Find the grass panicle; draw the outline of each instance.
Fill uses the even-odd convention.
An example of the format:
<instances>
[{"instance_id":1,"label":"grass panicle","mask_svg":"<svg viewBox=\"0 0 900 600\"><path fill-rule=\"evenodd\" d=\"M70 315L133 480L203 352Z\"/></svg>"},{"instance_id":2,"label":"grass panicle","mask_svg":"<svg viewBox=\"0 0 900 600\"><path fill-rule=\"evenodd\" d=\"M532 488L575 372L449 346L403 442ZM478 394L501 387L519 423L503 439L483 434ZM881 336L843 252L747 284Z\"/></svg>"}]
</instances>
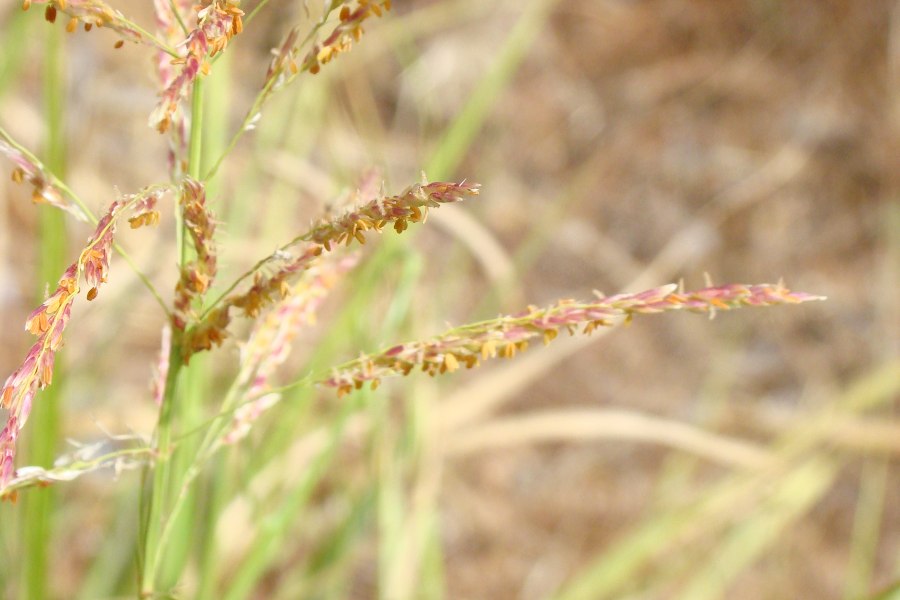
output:
<instances>
[{"instance_id":1,"label":"grass panicle","mask_svg":"<svg viewBox=\"0 0 900 600\"><path fill-rule=\"evenodd\" d=\"M477 367L494 358L514 358L536 341L548 345L564 331L573 336L630 323L636 316L684 311L710 315L741 308L800 304L825 298L774 284L726 284L688 291L674 284L582 302L567 299L456 327L432 338L414 339L415 286L431 265L406 243L413 235L389 236L367 261L361 248L388 228L401 235L413 224L425 223L430 210L479 197L481 185L450 178L556 4L541 0L529 3L499 52L491 70L474 90L457 121L449 123L427 163L443 180L422 181L390 196L376 176L368 175L342 212L321 211L304 233L292 223L258 223L290 241L235 261L221 235L233 215L232 196L250 205L249 193L268 194L268 182L240 166L214 180L245 132L256 129L268 99L305 74L313 75L353 48L368 28L391 10L391 0L330 0L299 23L277 23L280 42L260 68L236 131L221 91L235 66L221 57L246 40L269 2L262 0L249 9L239 0L153 0L154 32L101 0L24 0L23 10L41 4L49 26L112 31L118 48L130 41L154 63L157 101L146 118L150 127L166 137L169 180L119 197L97 218L64 180L68 175L51 160L45 164L0 127L0 154L12 163L12 181L32 186L32 199L94 224L94 231L43 302L25 320L25 330L37 339L0 389L0 405L8 414L0 436L0 498L15 500L21 490L69 481L102 469L144 469L137 509L125 529L137 563L112 567L82 592L99 596L136 591L120 582L136 581L138 597L169 597L180 585L196 585L200 598L249 596L256 586L282 583L266 573L279 567L279 550L305 517L310 524L298 536L316 546L296 574L283 574L295 595L349 596L343 576L369 521L377 522L380 593L386 597L414 597L424 589L411 573L426 569L437 582L426 595L438 597L443 580L438 504L442 456L432 433L445 431L450 454L497 443L563 438L580 413L593 425L584 438L621 430L621 424L649 423L675 448L729 448L726 464L763 476L781 455L785 474L792 453L765 450L690 426L675 427L661 418L630 419L594 409L568 415L546 413L557 429L534 417L525 429L513 419L483 423L467 433L456 430L469 415L487 413L500 402L473 393L456 418L447 418L426 378L407 379L407 403L399 407L373 400L381 382L420 371L433 376ZM125 220L131 229L173 223L171 236L174 289L170 299L162 299L146 274L133 268L166 313L148 404L156 412L154 432L113 435L62 454L54 465L16 466L17 445L39 391L50 386L76 298L96 299L109 279L112 254L117 251L134 264L116 243L117 227ZM727 576L736 576L749 561L742 538L762 548L830 486L837 465L824 464L807 478L785 488L784 495L800 499L777 519L759 517L770 535L753 537L748 526L733 536ZM372 480L333 479L335 459L345 447L366 448L382 472ZM574 592L618 587L607 562L575 579ZM224 544L223 523L256 519L261 506L266 513L247 540ZM344 484L348 505L313 514L313 499ZM279 374L302 347L304 378L280 387ZM688 583L701 597L725 587L714 575L698 575ZM196 355L215 350L230 341L234 360L214 363ZM338 359L395 339L413 339L342 363ZM351 109L378 121L377 111L362 109L356 88L348 84ZM314 398L324 390L344 400L320 413ZM462 240L473 226L450 216L444 223ZM287 172L302 169L301 185L319 166L288 160ZM254 168L280 170L278 160L265 151ZM276 418L281 422L271 435L251 435L253 429ZM262 148L284 133L259 129ZM322 313L334 316L319 333L311 331ZM371 319L372 306L384 306L383 318ZM391 295L382 303L374 291L387 288ZM349 279L347 295L332 292ZM332 102L310 96L310 107ZM440 290L455 289L452 275ZM231 478L232 461L243 470Z\"/></svg>"},{"instance_id":2,"label":"grass panicle","mask_svg":"<svg viewBox=\"0 0 900 600\"><path fill-rule=\"evenodd\" d=\"M546 346L561 332L590 334L597 329L628 323L637 315L685 310L713 315L718 311L725 311L747 306L769 306L785 304L796 304L825 298L801 292L792 292L780 284L741 285L735 284L706 288L691 292L679 291L677 283L637 293L602 297L591 303L563 300L547 308L529 307L520 313L453 329L431 340L396 345L378 354L364 356L336 368L331 377L319 383L337 390L339 396L361 388L368 383L374 391L384 378L407 375L416 368L432 376L478 366L482 361L496 357L511 358L528 347L532 340L541 339Z\"/></svg>"},{"instance_id":3,"label":"grass panicle","mask_svg":"<svg viewBox=\"0 0 900 600\"><path fill-rule=\"evenodd\" d=\"M4 495L3 488L13 477L12 467L18 432L26 423L36 392L51 385L56 354L63 344L63 334L71 316L72 306L81 289L80 280L90 287L85 296L90 302L97 297L100 287L107 282L114 235L119 219L128 213L132 215L129 220L133 228L158 222L157 204L167 187L149 187L137 194L123 196L112 203L107 212L100 220L77 260L67 268L60 278L56 288L43 303L30 314L25 323L26 330L38 339L28 352L23 362L7 379L0 391L0 406L10 411L7 422L0 436L2 459L0 466L0 496Z\"/></svg>"},{"instance_id":4,"label":"grass panicle","mask_svg":"<svg viewBox=\"0 0 900 600\"><path fill-rule=\"evenodd\" d=\"M164 51L171 56L177 56L176 52L122 13L101 0L23 0L23 10L28 10L32 4L43 5L45 20L52 24L57 21L60 12L70 17L66 24L66 29L69 33L73 33L80 22L85 32L89 32L94 28L110 30L116 32L120 38L115 47L120 48L125 41L154 46Z\"/></svg>"}]
</instances>

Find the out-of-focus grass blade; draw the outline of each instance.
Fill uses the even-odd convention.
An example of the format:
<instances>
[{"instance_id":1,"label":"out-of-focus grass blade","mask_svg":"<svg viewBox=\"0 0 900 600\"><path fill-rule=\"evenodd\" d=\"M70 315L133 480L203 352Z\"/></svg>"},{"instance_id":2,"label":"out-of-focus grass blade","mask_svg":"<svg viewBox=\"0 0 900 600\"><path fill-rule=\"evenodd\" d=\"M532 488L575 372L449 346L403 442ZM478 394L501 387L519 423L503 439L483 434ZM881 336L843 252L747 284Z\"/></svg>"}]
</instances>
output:
<instances>
[{"instance_id":1,"label":"out-of-focus grass blade","mask_svg":"<svg viewBox=\"0 0 900 600\"><path fill-rule=\"evenodd\" d=\"M100 552L94 557L89 569L82 582L77 596L78 600L92 600L114 596L118 593L127 593L120 586L125 580L134 579L125 577L135 568L134 551L138 526L138 516L133 508L137 505L136 493L139 487L129 480L132 485L122 486L116 501L112 522L106 529L107 534Z\"/></svg>"},{"instance_id":2,"label":"out-of-focus grass blade","mask_svg":"<svg viewBox=\"0 0 900 600\"><path fill-rule=\"evenodd\" d=\"M54 542L53 527L56 491L51 489L35 489L24 495L22 506L22 537L24 544L22 555L23 596L31 598L44 598L50 593L49 580L46 575ZM43 96L45 117L47 125L44 154L47 167L59 177L65 177L67 145L65 130L66 85L64 35L58 28L47 28L44 32ZM42 392L39 401L34 403L29 430L23 437L24 463L47 467L53 464L60 435L61 403L66 383L63 361L58 358L53 385ZM46 286L53 286L67 265L67 235L65 214L50 207L37 207L40 212L40 250L36 302L44 301Z\"/></svg>"},{"instance_id":3,"label":"out-of-focus grass blade","mask_svg":"<svg viewBox=\"0 0 900 600\"><path fill-rule=\"evenodd\" d=\"M885 495L887 491L888 463L885 459L874 459L865 463L861 474L859 494L855 514L848 570L845 578L844 599L851 600L862 597L869 589L874 571L881 531Z\"/></svg>"},{"instance_id":4,"label":"out-of-focus grass blade","mask_svg":"<svg viewBox=\"0 0 900 600\"><path fill-rule=\"evenodd\" d=\"M328 446L314 460L305 471L300 482L284 499L276 510L266 512L258 527L255 539L243 562L226 582L226 589L222 597L225 600L238 600L249 597L254 587L282 550L294 523L332 463L341 440L343 428L350 413L352 405L346 402L341 414L333 419Z\"/></svg>"},{"instance_id":5,"label":"out-of-focus grass blade","mask_svg":"<svg viewBox=\"0 0 900 600\"><path fill-rule=\"evenodd\" d=\"M206 514L206 498L197 494L197 486L191 486L184 492L187 497L175 520L165 547L161 549L163 553L159 579L166 590L176 586L193 550L200 547L196 543L198 530L202 530L203 522L196 516ZM191 359L191 368L183 373L183 378L179 385L183 391L180 395L178 404L173 408L181 432L192 430L202 424L206 418L203 407L212 390L210 383L212 370L208 354L200 354ZM176 497L182 490L184 478L194 461L201 440L199 436L190 436L181 441L171 460L169 492L171 496L167 506L172 507Z\"/></svg>"},{"instance_id":6,"label":"out-of-focus grass blade","mask_svg":"<svg viewBox=\"0 0 900 600\"><path fill-rule=\"evenodd\" d=\"M34 18L30 18L28 14L10 7L14 12L0 36L2 51L0 51L0 98L18 77L23 68L29 62L23 59L28 46L26 40L30 39Z\"/></svg>"},{"instance_id":7,"label":"out-of-focus grass blade","mask_svg":"<svg viewBox=\"0 0 900 600\"><path fill-rule=\"evenodd\" d=\"M760 489L774 484L773 476L786 477L794 470L776 470L774 474L760 472L742 476L733 476L707 490L699 502L690 507L654 514L637 526L635 531L597 557L593 563L574 578L556 596L557 600L575 600L610 597L632 588L639 571L666 549L666 545L688 533L703 530L713 531L732 517L733 506L758 495ZM835 402L829 403L804 426L786 435L773 447L778 449L778 463L787 465L815 449L820 442L828 437L828 425L835 422L835 409L853 412L868 410L888 401L900 391L900 360L895 360L875 369L852 384ZM647 587L652 587L654 582L647 582Z\"/></svg>"},{"instance_id":8,"label":"out-of-focus grass blade","mask_svg":"<svg viewBox=\"0 0 900 600\"><path fill-rule=\"evenodd\" d=\"M233 489L229 460L234 452L226 450L212 459L208 476L204 482L207 488L197 494L204 499L202 527L198 527L200 534L198 574L198 585L196 600L213 600L217 598L216 587L220 570L220 550L216 542L216 525L223 509Z\"/></svg>"},{"instance_id":9,"label":"out-of-focus grass blade","mask_svg":"<svg viewBox=\"0 0 900 600\"><path fill-rule=\"evenodd\" d=\"M724 597L730 583L772 545L778 541L779 537L790 524L804 514L830 487L837 473L837 466L821 459L813 459L796 468L780 480L771 498L750 518L742 518L740 524L708 554L704 563L706 567L692 579L680 596L685 600L708 600Z\"/></svg>"},{"instance_id":10,"label":"out-of-focus grass blade","mask_svg":"<svg viewBox=\"0 0 900 600\"><path fill-rule=\"evenodd\" d=\"M425 172L433 181L453 177L462 159L466 154L500 96L507 87L540 31L556 0L533 0L525 8L495 59L472 93L458 116L445 132L425 166Z\"/></svg>"},{"instance_id":11,"label":"out-of-focus grass blade","mask_svg":"<svg viewBox=\"0 0 900 600\"><path fill-rule=\"evenodd\" d=\"M874 571L883 529L884 504L888 486L889 463L886 459L874 458L865 463L861 474L859 495L856 508L848 569L845 580L844 597L849 600L861 597L869 591ZM881 264L881 275L879 283L882 291L874 296L879 321L883 324L881 345L885 354L889 356L895 351L896 337L896 324L900 322L900 200L883 204L881 236L885 247ZM900 3L894 12L900 19ZM900 570L900 561L896 566ZM887 410L883 414L891 414Z\"/></svg>"},{"instance_id":12,"label":"out-of-focus grass blade","mask_svg":"<svg viewBox=\"0 0 900 600\"><path fill-rule=\"evenodd\" d=\"M359 553L362 539L369 531L376 503L376 490L374 485L362 490L348 490L343 492L353 504L348 512L347 517L333 529L327 532L316 549L304 564L305 569L298 572L294 580L289 581L280 589L278 599L291 600L298 598L342 600L350 595L349 589L351 581L349 574Z\"/></svg>"}]
</instances>

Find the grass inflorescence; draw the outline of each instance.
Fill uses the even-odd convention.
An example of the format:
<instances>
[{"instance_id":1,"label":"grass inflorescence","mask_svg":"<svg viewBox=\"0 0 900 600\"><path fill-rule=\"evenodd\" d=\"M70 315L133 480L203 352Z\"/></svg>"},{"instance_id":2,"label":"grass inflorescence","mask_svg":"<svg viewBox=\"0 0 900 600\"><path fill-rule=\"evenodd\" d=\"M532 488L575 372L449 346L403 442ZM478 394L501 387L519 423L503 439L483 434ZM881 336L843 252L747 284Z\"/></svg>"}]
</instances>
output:
<instances>
[{"instance_id":1,"label":"grass inflorescence","mask_svg":"<svg viewBox=\"0 0 900 600\"><path fill-rule=\"evenodd\" d=\"M357 540L370 520L378 524L380 598L413 598L442 577L437 492L440 470L434 432L447 432L447 453L465 453L496 442L477 427L466 433L454 428L467 417L441 419L428 412L436 408L428 377L479 367L493 358L515 359L537 341L549 346L562 332L576 337L626 324L643 315L676 312L714 314L741 308L799 304L825 298L774 284L724 284L688 291L676 283L582 301L563 299L454 327L438 335L405 337L415 317L428 318L454 301L436 294L434 303L418 302L413 289L430 264L411 251L410 225L424 224L430 211L481 197L481 185L464 180L419 181L394 194L366 184L341 211L308 210L319 215L305 231L293 216L273 225L228 219L238 211L218 198L233 193L245 207L268 200L265 184L233 176L234 190L226 191L222 180L243 168L235 158L240 140L256 129L266 143L279 136L265 129L268 110L277 113L275 96L300 80L310 91L326 85L346 56L361 54L364 29L391 22L391 0L333 0L282 25L270 58L257 62L248 107L216 147L206 148L212 126L206 109L224 100L205 93L208 78L233 75L225 56L240 52L243 39L279 9L258 1L250 10L239 0L155 0L153 28L100 0L24 0L23 10L40 5L47 25L111 36L111 46L130 50L155 69L158 100L146 116L149 135L165 136L167 181L135 186L96 217L67 180L1 127L0 156L10 164L12 183L30 187L32 202L93 224L93 231L23 326L36 340L0 389L6 424L0 432L0 498L11 500L103 470L143 470L126 539L136 558L133 566L108 567L110 584L86 584L82 592L135 593L144 598L169 596L184 585L199 597L244 597L277 589L286 598L325 589L323 597L347 597L348 584L333 575L370 548ZM103 306L112 272L114 254L121 254L162 309L157 368L145 400L155 414L155 427L78 446L51 465L16 465L19 440L41 391L51 385L63 341L76 348L89 342L68 333L79 297L115 312L123 305ZM772 498L785 500L778 510L759 516L760 527L778 528L808 509L837 476L837 462L804 459L802 445L815 445L820 431L811 426L797 443L764 450L683 426L674 434L665 422L584 411L585 423L650 423L671 446L709 456L727 448L726 465L749 469L697 508L698 513L719 520L728 503L764 497L763 474L782 471ZM639 532L603 561L556 588L563 597L593 597L626 588L615 573L636 572L646 561ZM442 170L458 159L497 94L485 81L477 97L427 162ZM172 226L156 240L168 247L148 274L119 247L125 222L132 229ZM553 2L535 2L496 67L504 82ZM356 472L341 482L332 468L341 452L362 452L372 452L372 465L389 465L369 481ZM299 552L300 575L293 579L278 552L298 522L310 525L298 534L315 550ZM748 559L739 540L764 548L771 540L747 527L722 545L736 574ZM233 265L232 232L255 224L284 237L239 250L241 264ZM348 505L334 508L335 522L315 523L310 515L319 496L352 497ZM674 511L647 525L679 537L696 515ZM223 545L229 523L251 521L265 512L250 541ZM483 427L502 434L500 444L543 437L500 421ZM698 574L683 587L701 597L722 584ZM490 392L482 407L464 404L460 414L490 413ZM400 564L413 554L420 587ZM364 257L362 245L384 234L380 249ZM225 461L240 463L245 482L228 475ZM677 578L674 569L659 576L657 592ZM304 375L292 384L278 383L287 370ZM455 234L466 228L451 216L443 224ZM173 282L170 295L157 291L157 281ZM379 314L377 319L360 317L360 306ZM276 170L268 152L261 167ZM244 444L254 444L259 452L243 453ZM573 423L550 414L552 423ZM326 328L314 326L326 314ZM379 386L394 377L397 386Z\"/></svg>"}]
</instances>

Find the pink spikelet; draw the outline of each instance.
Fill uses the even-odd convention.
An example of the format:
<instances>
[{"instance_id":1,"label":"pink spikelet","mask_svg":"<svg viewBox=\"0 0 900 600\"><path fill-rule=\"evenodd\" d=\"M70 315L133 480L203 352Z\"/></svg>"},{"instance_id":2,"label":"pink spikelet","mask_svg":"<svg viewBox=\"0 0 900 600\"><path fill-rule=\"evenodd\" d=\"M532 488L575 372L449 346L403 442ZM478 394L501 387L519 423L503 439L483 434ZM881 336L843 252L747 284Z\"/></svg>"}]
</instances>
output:
<instances>
[{"instance_id":1,"label":"pink spikelet","mask_svg":"<svg viewBox=\"0 0 900 600\"><path fill-rule=\"evenodd\" d=\"M318 73L323 65L328 63L339 55L350 50L354 42L358 42L364 34L363 23L372 16L380 17L391 8L391 0L356 0L355 3L344 2L339 13L339 22L328 36L320 43L316 43L303 60L300 69L314 74Z\"/></svg>"},{"instance_id":2,"label":"pink spikelet","mask_svg":"<svg viewBox=\"0 0 900 600\"><path fill-rule=\"evenodd\" d=\"M63 334L71 316L72 305L80 290L79 278L91 287L86 296L91 301L97 296L98 290L108 279L113 238L117 222L126 211L136 212L134 218L140 224L154 221L155 203L166 188L148 188L140 193L121 197L112 203L108 211L100 220L76 262L68 267L59 280L56 288L43 303L30 314L24 328L38 339L29 350L23 362L6 380L0 392L0 406L9 411L7 422L0 436L0 497L3 497L3 488L14 475L13 464L18 433L27 421L36 392L51 385L56 355L63 344Z\"/></svg>"},{"instance_id":3,"label":"pink spikelet","mask_svg":"<svg viewBox=\"0 0 900 600\"><path fill-rule=\"evenodd\" d=\"M237 283L252 274L254 283L244 292L231 294L187 331L184 342L185 361L193 354L221 344L227 337L226 329L231 322L231 308L240 309L245 317L256 318L264 308L289 295L291 282L318 263L319 257L339 245L365 244L367 231L379 232L390 223L398 233L405 231L410 223L424 222L429 209L479 195L479 185L462 182L423 182L409 187L398 195L377 197L338 216L320 219L310 230L291 241L257 263L250 273L239 279ZM263 270L277 265L277 269L270 275L264 275ZM176 313L176 326L180 322Z\"/></svg>"},{"instance_id":4,"label":"pink spikelet","mask_svg":"<svg viewBox=\"0 0 900 600\"><path fill-rule=\"evenodd\" d=\"M71 214L83 222L87 220L81 209L66 199L53 182L54 178L41 162L19 149L9 137L0 128L0 155L6 156L13 164L12 180L17 183L27 183L33 186L32 202L48 204Z\"/></svg>"},{"instance_id":5,"label":"pink spikelet","mask_svg":"<svg viewBox=\"0 0 900 600\"><path fill-rule=\"evenodd\" d=\"M0 481L4 485L13 478L15 471L14 467L16 443L19 431L18 420L15 416L11 416L0 433ZM10 499L15 500L15 495L13 494Z\"/></svg>"},{"instance_id":6,"label":"pink spikelet","mask_svg":"<svg viewBox=\"0 0 900 600\"><path fill-rule=\"evenodd\" d=\"M182 41L179 20L186 22L191 11L191 2L183 0L154 0L157 30L162 38L171 46L176 46ZM188 123L179 103L169 115L169 151L168 156L169 168L173 180L179 179L184 172L187 151ZM180 71L173 62L171 57L166 51L158 50L155 55L155 66L160 89L167 90L179 75Z\"/></svg>"},{"instance_id":7,"label":"pink spikelet","mask_svg":"<svg viewBox=\"0 0 900 600\"><path fill-rule=\"evenodd\" d=\"M27 319L25 329L39 338L27 354L21 366L7 378L0 393L0 406L10 411L6 425L0 435L0 498L2 489L14 474L13 465L15 454L15 445L19 432L27 420L37 391L51 385L56 352L62 347L62 335L71 315L71 306L78 289L77 281L78 267L77 262L68 267L59 281L56 289Z\"/></svg>"},{"instance_id":8,"label":"pink spikelet","mask_svg":"<svg viewBox=\"0 0 900 600\"><path fill-rule=\"evenodd\" d=\"M167 379L170 366L170 352L172 340L172 331L171 326L167 325L163 327L161 337L161 346L156 368L156 373L151 385L152 396L154 403L158 406L162 405L165 389L165 383Z\"/></svg>"},{"instance_id":9,"label":"pink spikelet","mask_svg":"<svg viewBox=\"0 0 900 600\"><path fill-rule=\"evenodd\" d=\"M187 94L190 87L199 75L208 73L210 67L207 60L225 49L229 40L243 30L242 18L243 12L238 6L240 0L207 0L197 13L197 28L190 31L184 41L178 46L184 53L182 58L174 60L173 64L180 65L180 71L173 77L165 75L170 81L163 91L159 102L149 118L149 125L162 133L166 132L172 124L174 116L180 102Z\"/></svg>"},{"instance_id":10,"label":"pink spikelet","mask_svg":"<svg viewBox=\"0 0 900 600\"><path fill-rule=\"evenodd\" d=\"M511 358L526 348L533 339L542 339L545 344L550 343L563 329L572 335L578 331L588 334L601 327L609 327L630 322L635 315L684 310L713 314L746 306L764 306L801 303L825 298L801 292L792 292L780 284L741 285L736 284L707 288L692 292L678 292L678 285L672 284L638 293L601 297L595 302L579 303L568 299L546 308L530 307L520 313L455 329L433 339L396 345L378 354L360 357L335 369L330 377L319 384L337 389L338 395L344 395L368 383L375 389L384 377L408 375L416 367L431 375L455 371L461 367L472 368L479 365L481 361L496 357Z\"/></svg>"}]
</instances>

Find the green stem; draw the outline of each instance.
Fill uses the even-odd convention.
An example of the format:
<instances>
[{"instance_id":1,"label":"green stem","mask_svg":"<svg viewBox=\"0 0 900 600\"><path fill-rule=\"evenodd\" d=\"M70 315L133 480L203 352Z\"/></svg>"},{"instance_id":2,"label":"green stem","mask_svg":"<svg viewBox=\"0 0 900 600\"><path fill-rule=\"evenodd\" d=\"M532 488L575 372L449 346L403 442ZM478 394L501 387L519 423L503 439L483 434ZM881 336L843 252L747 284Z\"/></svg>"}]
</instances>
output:
<instances>
[{"instance_id":1,"label":"green stem","mask_svg":"<svg viewBox=\"0 0 900 600\"><path fill-rule=\"evenodd\" d=\"M203 81L200 75L194 81L192 93L191 118L191 133L189 143L189 158L188 171L189 175L195 179L199 179L202 166L202 131L203 109L204 102L203 97Z\"/></svg>"},{"instance_id":2,"label":"green stem","mask_svg":"<svg viewBox=\"0 0 900 600\"><path fill-rule=\"evenodd\" d=\"M55 495L51 489L34 490L25 498L24 507L23 597L42 598L48 595L47 577L49 548L52 540L52 520ZM44 79L44 94L47 128L46 151L47 163L54 172L61 173L65 170L64 98L65 92L65 76L62 60L62 35L59 28L49 28L46 40ZM46 390L34 407L28 455L30 464L47 467L52 465L60 428L60 411L59 406L63 382L61 370L58 366L53 386ZM38 298L43 299L46 285L53 283L65 267L66 257L66 240L65 215L59 210L43 208L40 217L40 276Z\"/></svg>"},{"instance_id":3,"label":"green stem","mask_svg":"<svg viewBox=\"0 0 900 600\"><path fill-rule=\"evenodd\" d=\"M143 563L141 578L141 594L148 598L154 594L157 574L160 564L161 542L166 520L165 505L168 501L171 472L173 404L176 400L176 391L179 374L184 366L182 351L183 331L174 326L169 356L169 370L166 378L163 398L158 421L155 445L156 455L146 523L144 528ZM197 179L201 167L202 151L203 87L201 78L197 78L193 84L188 174ZM176 210L178 236L179 268L183 267L186 260L186 249L182 208L180 203Z\"/></svg>"},{"instance_id":4,"label":"green stem","mask_svg":"<svg viewBox=\"0 0 900 600\"><path fill-rule=\"evenodd\" d=\"M184 21L174 0L169 0L169 4L171 10L183 33L187 36L190 30Z\"/></svg>"},{"instance_id":5,"label":"green stem","mask_svg":"<svg viewBox=\"0 0 900 600\"><path fill-rule=\"evenodd\" d=\"M251 122L256 119L263 105L272 94L276 79L269 79L258 93L238 130L234 133L228 146L220 155L204 177L205 181L214 177L225 158L229 155L245 132L249 131ZM300 43L295 47L302 48L308 44L328 21L329 16L338 4L332 4L322 17ZM250 22L260 9L266 4L268 0L263 0L250 14L245 20L245 24ZM300 73L288 76L285 86L293 81ZM212 59L217 61L222 54Z\"/></svg>"},{"instance_id":6,"label":"green stem","mask_svg":"<svg viewBox=\"0 0 900 600\"><path fill-rule=\"evenodd\" d=\"M173 333L169 356L169 366L156 434L155 447L155 463L153 467L153 481L144 533L144 547L141 586L142 596L149 597L153 596L156 571L158 564L158 550L162 530L163 510L167 494L167 487L169 471L168 467L171 456L171 428L172 406L175 400L177 382L183 363L181 356L181 331L176 329Z\"/></svg>"}]
</instances>

